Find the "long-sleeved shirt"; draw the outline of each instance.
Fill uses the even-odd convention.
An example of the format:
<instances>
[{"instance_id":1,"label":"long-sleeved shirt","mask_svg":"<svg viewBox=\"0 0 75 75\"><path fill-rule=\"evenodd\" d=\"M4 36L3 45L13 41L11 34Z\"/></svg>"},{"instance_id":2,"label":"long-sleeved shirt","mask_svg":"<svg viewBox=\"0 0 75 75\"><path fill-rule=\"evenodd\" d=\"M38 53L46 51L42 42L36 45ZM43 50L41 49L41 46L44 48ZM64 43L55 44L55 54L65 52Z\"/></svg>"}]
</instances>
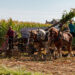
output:
<instances>
[{"instance_id":1,"label":"long-sleeved shirt","mask_svg":"<svg viewBox=\"0 0 75 75\"><path fill-rule=\"evenodd\" d=\"M14 31L11 29L9 29L7 33L7 34L9 37L13 37L14 35Z\"/></svg>"},{"instance_id":2,"label":"long-sleeved shirt","mask_svg":"<svg viewBox=\"0 0 75 75\"><path fill-rule=\"evenodd\" d=\"M74 32L74 26L71 22L69 25L70 32Z\"/></svg>"}]
</instances>

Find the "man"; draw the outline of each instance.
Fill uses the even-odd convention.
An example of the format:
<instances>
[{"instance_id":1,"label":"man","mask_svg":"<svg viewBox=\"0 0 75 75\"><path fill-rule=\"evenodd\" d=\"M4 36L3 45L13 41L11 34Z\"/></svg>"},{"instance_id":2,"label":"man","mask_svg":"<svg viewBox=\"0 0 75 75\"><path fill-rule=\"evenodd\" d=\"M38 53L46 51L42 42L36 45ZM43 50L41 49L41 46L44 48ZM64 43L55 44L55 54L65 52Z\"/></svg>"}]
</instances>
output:
<instances>
[{"instance_id":1,"label":"man","mask_svg":"<svg viewBox=\"0 0 75 75\"><path fill-rule=\"evenodd\" d=\"M71 20L69 26L70 32L73 36L74 37L75 36L74 29L74 24L73 26L72 22Z\"/></svg>"},{"instance_id":2,"label":"man","mask_svg":"<svg viewBox=\"0 0 75 75\"><path fill-rule=\"evenodd\" d=\"M9 39L8 40L9 46L9 50L13 49L13 42L14 32L10 26L7 32L7 35Z\"/></svg>"}]
</instances>

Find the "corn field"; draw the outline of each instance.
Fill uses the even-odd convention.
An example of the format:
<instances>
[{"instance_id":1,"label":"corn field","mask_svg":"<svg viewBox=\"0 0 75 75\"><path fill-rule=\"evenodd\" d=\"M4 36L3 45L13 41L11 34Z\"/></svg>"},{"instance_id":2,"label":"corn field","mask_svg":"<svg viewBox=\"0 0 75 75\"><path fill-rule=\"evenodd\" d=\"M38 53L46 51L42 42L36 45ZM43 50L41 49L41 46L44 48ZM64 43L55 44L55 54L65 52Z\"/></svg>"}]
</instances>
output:
<instances>
[{"instance_id":1,"label":"corn field","mask_svg":"<svg viewBox=\"0 0 75 75\"><path fill-rule=\"evenodd\" d=\"M25 22L19 21L21 22L17 21L13 21L11 18L7 20L0 20L0 47L1 45L4 40L6 34L9 26L11 26L13 30L14 30L20 34L20 29L26 27L26 28L31 27L45 27L50 26L48 24L44 24L36 23Z\"/></svg>"},{"instance_id":2,"label":"corn field","mask_svg":"<svg viewBox=\"0 0 75 75\"><path fill-rule=\"evenodd\" d=\"M20 29L24 28L24 27L28 28L29 27L47 27L51 25L49 24L44 24L38 23L30 22L16 21L14 19L14 22L11 18L7 20L2 19L4 20L0 20L0 47L1 45L4 40L6 34L9 27L9 26L13 27L11 28L18 33L19 37L21 36L20 33ZM68 23L65 24L68 25ZM63 28L65 26L64 24ZM74 24L75 26L75 23Z\"/></svg>"}]
</instances>

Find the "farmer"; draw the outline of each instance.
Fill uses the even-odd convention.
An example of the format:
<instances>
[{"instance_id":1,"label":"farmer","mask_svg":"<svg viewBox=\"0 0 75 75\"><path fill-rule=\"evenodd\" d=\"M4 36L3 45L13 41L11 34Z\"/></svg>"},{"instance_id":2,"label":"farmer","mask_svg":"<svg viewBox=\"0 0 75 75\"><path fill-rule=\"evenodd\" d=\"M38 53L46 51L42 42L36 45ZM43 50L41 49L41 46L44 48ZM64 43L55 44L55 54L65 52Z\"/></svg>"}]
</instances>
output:
<instances>
[{"instance_id":1,"label":"farmer","mask_svg":"<svg viewBox=\"0 0 75 75\"><path fill-rule=\"evenodd\" d=\"M69 26L70 32L73 36L74 37L75 37L74 28L74 24L73 26L72 22L71 20Z\"/></svg>"},{"instance_id":2,"label":"farmer","mask_svg":"<svg viewBox=\"0 0 75 75\"><path fill-rule=\"evenodd\" d=\"M13 42L14 32L10 26L7 32L8 40L9 46L9 50L13 49Z\"/></svg>"}]
</instances>

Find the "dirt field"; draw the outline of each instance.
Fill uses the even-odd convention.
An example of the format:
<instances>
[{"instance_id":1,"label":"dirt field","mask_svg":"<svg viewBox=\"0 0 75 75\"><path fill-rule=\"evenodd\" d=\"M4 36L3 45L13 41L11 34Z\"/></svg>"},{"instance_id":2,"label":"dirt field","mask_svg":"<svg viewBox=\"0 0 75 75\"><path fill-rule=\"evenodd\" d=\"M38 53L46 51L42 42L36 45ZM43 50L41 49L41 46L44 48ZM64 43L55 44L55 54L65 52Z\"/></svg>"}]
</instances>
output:
<instances>
[{"instance_id":1,"label":"dirt field","mask_svg":"<svg viewBox=\"0 0 75 75\"><path fill-rule=\"evenodd\" d=\"M28 71L33 72L41 72L45 74L45 75L49 74L50 75L51 72L52 74L53 75L75 75L75 57L68 58L64 57L66 58L57 59L52 61L28 61L24 60L27 59L23 57L19 59L10 58L12 59L6 59L8 58L4 59L0 59L0 65L4 65L9 68L13 69L17 69L15 68L18 67L24 68Z\"/></svg>"}]
</instances>

